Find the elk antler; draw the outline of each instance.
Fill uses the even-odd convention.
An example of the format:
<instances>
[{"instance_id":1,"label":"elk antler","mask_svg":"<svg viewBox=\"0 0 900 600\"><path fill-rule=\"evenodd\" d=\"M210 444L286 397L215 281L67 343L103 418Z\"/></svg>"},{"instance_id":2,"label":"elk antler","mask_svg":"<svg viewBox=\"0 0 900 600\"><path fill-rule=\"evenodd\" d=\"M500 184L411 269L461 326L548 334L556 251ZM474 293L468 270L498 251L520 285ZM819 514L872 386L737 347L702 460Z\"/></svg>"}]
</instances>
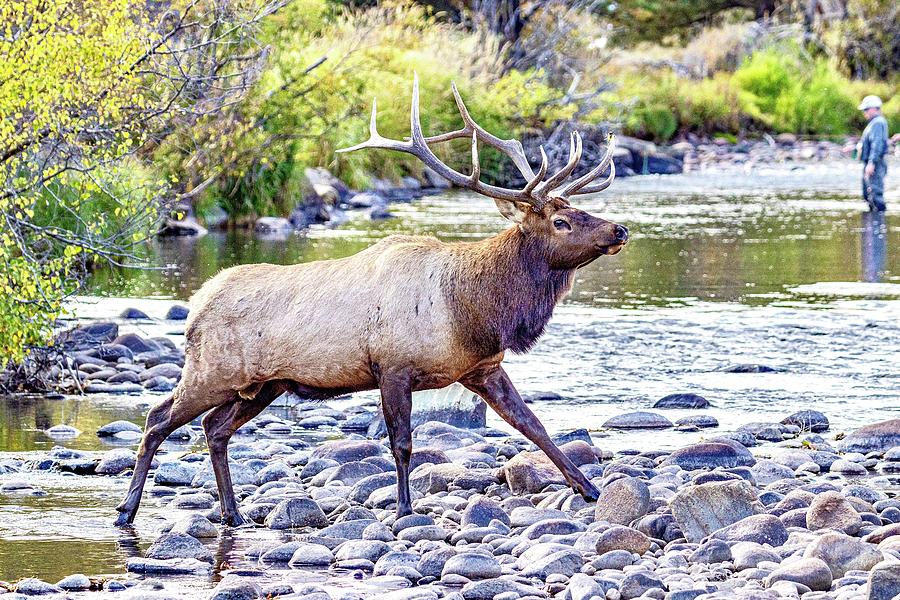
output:
<instances>
[{"instance_id":1,"label":"elk antler","mask_svg":"<svg viewBox=\"0 0 900 600\"><path fill-rule=\"evenodd\" d=\"M411 115L411 137L404 141L383 138L377 131L377 103L373 100L369 139L354 146L337 150L337 152L349 152L366 148L390 149L411 154L456 186L469 189L495 199L528 203L538 212L551 197L566 200L572 196L602 191L611 184L615 176L615 166L611 159L616 138L610 133L606 152L598 165L586 174L560 188L561 184L575 171L582 154L582 138L577 132L571 134L569 158L565 166L547 178L548 159L542 145L540 149L542 163L536 175L532 169L525 155L522 144L517 140L503 140L486 131L472 119L454 83L452 90L465 126L458 130L426 138L422 131L419 114L419 93L418 78L415 74L413 80ZM480 181L480 167L478 149L479 142L497 149L511 159L526 181L525 187L520 190L498 187ZM470 138L472 146L472 170L470 175L464 175L440 161L430 148L428 143L438 143L461 138ZM610 172L607 178L601 182L591 185L609 166Z\"/></svg>"}]
</instances>

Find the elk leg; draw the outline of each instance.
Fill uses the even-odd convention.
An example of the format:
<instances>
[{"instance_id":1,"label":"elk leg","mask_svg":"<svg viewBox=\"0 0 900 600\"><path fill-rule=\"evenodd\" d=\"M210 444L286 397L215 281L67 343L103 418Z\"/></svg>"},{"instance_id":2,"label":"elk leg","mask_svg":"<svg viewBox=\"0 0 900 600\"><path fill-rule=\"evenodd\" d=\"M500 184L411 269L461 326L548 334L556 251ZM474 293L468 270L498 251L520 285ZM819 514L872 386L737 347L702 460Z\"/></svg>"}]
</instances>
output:
<instances>
[{"instance_id":1,"label":"elk leg","mask_svg":"<svg viewBox=\"0 0 900 600\"><path fill-rule=\"evenodd\" d=\"M192 420L207 410L211 406L207 403L189 403L188 406L195 406L197 410L176 410L185 408L185 402L178 402L185 388L180 385L170 397L150 410L147 417L144 434L138 450L136 462L127 496L116 509L120 513L116 521L117 527L133 523L139 506L144 485L153 459L159 447L174 430Z\"/></svg>"},{"instance_id":2,"label":"elk leg","mask_svg":"<svg viewBox=\"0 0 900 600\"><path fill-rule=\"evenodd\" d=\"M585 499L593 501L599 497L599 491L558 447L552 442L543 425L522 399L503 368L498 366L486 371L480 371L460 382L470 390L482 397L493 410L540 448L559 469L574 490L581 494Z\"/></svg>"},{"instance_id":3,"label":"elk leg","mask_svg":"<svg viewBox=\"0 0 900 600\"><path fill-rule=\"evenodd\" d=\"M380 383L382 409L393 455L395 459L397 472L397 518L408 515L412 513L409 485L409 468L412 449L412 436L410 422L412 398L411 393L411 382L408 377L396 374L383 378Z\"/></svg>"},{"instance_id":4,"label":"elk leg","mask_svg":"<svg viewBox=\"0 0 900 600\"><path fill-rule=\"evenodd\" d=\"M223 522L228 525L237 527L245 522L238 509L228 462L227 446L234 432L261 412L272 402L280 390L271 384L266 384L253 399L241 399L215 408L204 417L203 425L210 454L210 459L216 479Z\"/></svg>"}]
</instances>

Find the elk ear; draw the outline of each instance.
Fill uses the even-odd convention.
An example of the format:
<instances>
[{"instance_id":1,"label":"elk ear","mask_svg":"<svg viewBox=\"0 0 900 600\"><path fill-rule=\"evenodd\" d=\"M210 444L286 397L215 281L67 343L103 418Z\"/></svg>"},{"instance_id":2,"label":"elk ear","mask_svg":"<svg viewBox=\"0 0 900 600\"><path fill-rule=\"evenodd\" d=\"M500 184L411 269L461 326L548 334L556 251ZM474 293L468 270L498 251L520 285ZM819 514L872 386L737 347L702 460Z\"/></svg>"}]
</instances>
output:
<instances>
[{"instance_id":1,"label":"elk ear","mask_svg":"<svg viewBox=\"0 0 900 600\"><path fill-rule=\"evenodd\" d=\"M523 202L519 202L495 198L494 200L496 205L503 217L516 223L522 223L524 220L526 215L531 209L531 205Z\"/></svg>"}]
</instances>

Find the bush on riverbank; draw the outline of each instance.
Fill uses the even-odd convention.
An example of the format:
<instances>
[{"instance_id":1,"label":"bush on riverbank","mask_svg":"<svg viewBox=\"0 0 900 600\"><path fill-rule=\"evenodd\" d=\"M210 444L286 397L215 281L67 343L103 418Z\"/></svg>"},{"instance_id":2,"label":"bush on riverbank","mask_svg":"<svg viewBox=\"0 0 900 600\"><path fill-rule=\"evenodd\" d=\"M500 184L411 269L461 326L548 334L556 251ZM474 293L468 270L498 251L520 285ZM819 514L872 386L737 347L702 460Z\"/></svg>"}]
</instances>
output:
<instances>
[{"instance_id":1,"label":"bush on riverbank","mask_svg":"<svg viewBox=\"0 0 900 600\"><path fill-rule=\"evenodd\" d=\"M333 11L325 0L304 0L293 3L272 18L265 36L272 49L269 63L251 97L224 123L201 123L191 133L203 146L199 165L196 152L182 153L180 139L160 149L159 156L179 178L191 179L191 170L199 171L221 165L222 176L204 195L200 207L219 204L233 217L288 213L303 193L305 167L326 167L352 187L366 187L376 177L396 180L405 175L422 176L422 164L410 155L384 151L336 154L334 150L361 142L368 137L368 118L373 96L378 98L378 127L381 134L400 140L409 134L410 93L413 71L419 75L422 122L426 135L452 131L462 124L450 90L454 80L472 113L483 126L502 137L520 136L524 130L545 128L574 114L571 106L558 103L564 92L547 85L538 71L499 73L491 52L485 51L476 35L437 19L424 8L409 1L387 2L371 9ZM464 141L435 147L440 158L468 169L468 143ZM499 170L498 156L485 149L481 167L487 181Z\"/></svg>"},{"instance_id":2,"label":"bush on riverbank","mask_svg":"<svg viewBox=\"0 0 900 600\"><path fill-rule=\"evenodd\" d=\"M846 78L827 60L810 56L793 42L763 49L750 54L734 72L722 71L700 79L678 74L671 67L650 67L632 66L628 71L608 75L618 87L606 96L607 106L592 115L595 120L620 119L626 133L663 142L680 133L694 133L710 136L722 133L740 135L769 131L818 136L839 136L861 130L866 122L856 107L861 96L875 93L887 100L884 109L894 132L900 127L900 97L897 85L885 82L852 82ZM608 107L618 107L618 114Z\"/></svg>"}]
</instances>

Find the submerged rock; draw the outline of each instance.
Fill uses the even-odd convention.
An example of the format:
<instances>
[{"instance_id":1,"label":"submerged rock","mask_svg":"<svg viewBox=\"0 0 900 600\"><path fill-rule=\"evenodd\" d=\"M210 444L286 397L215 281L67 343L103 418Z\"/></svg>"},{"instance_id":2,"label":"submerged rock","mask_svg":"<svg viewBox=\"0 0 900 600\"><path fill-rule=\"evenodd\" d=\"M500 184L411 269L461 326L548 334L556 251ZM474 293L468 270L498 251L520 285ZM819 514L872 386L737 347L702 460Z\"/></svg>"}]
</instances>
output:
<instances>
[{"instance_id":1,"label":"submerged rock","mask_svg":"<svg viewBox=\"0 0 900 600\"><path fill-rule=\"evenodd\" d=\"M674 427L672 423L665 417L656 413L641 411L635 411L618 415L611 418L604 422L603 427L607 428L630 429L657 429Z\"/></svg>"},{"instance_id":2,"label":"submerged rock","mask_svg":"<svg viewBox=\"0 0 900 600\"><path fill-rule=\"evenodd\" d=\"M711 406L710 402L702 396L694 393L678 393L668 395L660 399L654 403L653 408L662 409L672 408L673 409L696 409L707 408Z\"/></svg>"}]
</instances>

